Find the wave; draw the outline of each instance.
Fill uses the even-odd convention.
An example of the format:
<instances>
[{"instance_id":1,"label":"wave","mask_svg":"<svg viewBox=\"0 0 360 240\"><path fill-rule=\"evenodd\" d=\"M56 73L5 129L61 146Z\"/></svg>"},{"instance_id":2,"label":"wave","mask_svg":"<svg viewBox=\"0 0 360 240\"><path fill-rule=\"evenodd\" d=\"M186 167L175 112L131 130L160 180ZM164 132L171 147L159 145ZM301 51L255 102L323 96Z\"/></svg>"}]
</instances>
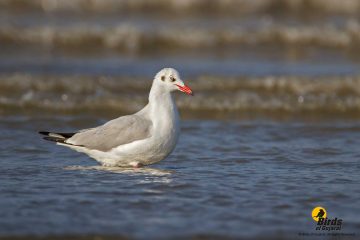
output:
<instances>
[{"instance_id":1,"label":"wave","mask_svg":"<svg viewBox=\"0 0 360 240\"><path fill-rule=\"evenodd\" d=\"M173 49L187 49L192 50L207 49L212 50L243 46L271 46L292 47L318 47L338 49L356 49L360 47L360 23L355 20L350 20L341 27L330 24L322 26L289 26L278 24L266 24L255 29L245 28L208 28L185 27L177 28L172 26L153 29L145 29L137 25L124 23L113 27L105 27L81 25L66 27L42 26L23 28L8 26L0 26L0 43L5 44L14 44L25 47L34 46L39 46L47 49L56 48L60 49L65 48L74 49L85 52L89 50L98 51L110 49L122 52L132 52L137 53Z\"/></svg>"},{"instance_id":2,"label":"wave","mask_svg":"<svg viewBox=\"0 0 360 240\"><path fill-rule=\"evenodd\" d=\"M227 16L230 14L235 15L261 13L274 13L285 14L283 13L294 14L292 13L307 15L312 14L317 16L322 13L331 14L357 14L360 8L360 2L357 0L298 0L244 0L240 1L236 0L214 0L210 1L206 0L188 0L184 1L172 0L154 0L150 1L144 0L124 0L120 1L114 0L74 0L70 1L56 0L34 0L30 1L24 0L0 0L0 9L17 11L22 10L29 10L47 12L69 11L78 12L107 13L111 12L122 13L136 12L149 14L153 13L159 15L199 14L203 15L220 14Z\"/></svg>"},{"instance_id":3,"label":"wave","mask_svg":"<svg viewBox=\"0 0 360 240\"><path fill-rule=\"evenodd\" d=\"M271 76L265 77L247 77L243 78L235 77L202 76L192 80L189 84L195 91L195 97L177 95L177 102L183 114L190 117L221 118L227 116L240 116L244 114L278 114L293 115L304 114L360 117L360 76L346 77L311 77L289 76L275 77ZM147 102L147 97L151 82L142 78L122 77L50 76L41 76L21 74L0 75L0 114L45 113L63 113L80 114L92 112L97 113L129 113L141 109Z\"/></svg>"}]
</instances>

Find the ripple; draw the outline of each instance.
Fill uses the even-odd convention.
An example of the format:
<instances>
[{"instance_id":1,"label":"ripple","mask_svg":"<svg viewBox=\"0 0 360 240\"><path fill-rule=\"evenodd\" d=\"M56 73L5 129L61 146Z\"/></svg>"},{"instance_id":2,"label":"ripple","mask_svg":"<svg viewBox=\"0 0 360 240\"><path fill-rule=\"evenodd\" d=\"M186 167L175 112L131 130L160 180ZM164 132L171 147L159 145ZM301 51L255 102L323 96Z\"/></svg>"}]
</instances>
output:
<instances>
[{"instance_id":1,"label":"ripple","mask_svg":"<svg viewBox=\"0 0 360 240\"><path fill-rule=\"evenodd\" d=\"M69 166L64 168L66 170L93 170L102 171L106 172L123 174L134 175L148 175L161 176L165 176L170 175L174 173L174 171L151 168L146 167L142 168L133 168L115 167L95 166Z\"/></svg>"}]
</instances>

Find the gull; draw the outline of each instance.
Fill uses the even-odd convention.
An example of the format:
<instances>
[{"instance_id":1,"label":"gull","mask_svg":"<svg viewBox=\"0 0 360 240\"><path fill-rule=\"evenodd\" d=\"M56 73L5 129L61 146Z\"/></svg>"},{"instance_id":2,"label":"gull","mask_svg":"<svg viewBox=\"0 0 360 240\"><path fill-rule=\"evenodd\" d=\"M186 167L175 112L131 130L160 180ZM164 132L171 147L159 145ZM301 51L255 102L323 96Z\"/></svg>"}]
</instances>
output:
<instances>
[{"instance_id":1,"label":"gull","mask_svg":"<svg viewBox=\"0 0 360 240\"><path fill-rule=\"evenodd\" d=\"M174 149L178 141L180 130L180 121L178 111L172 93L178 90L192 96L193 92L181 79L178 71L172 68L164 68L155 75L150 91L148 104L141 110L132 115L121 116L95 128L86 129L71 133L65 133L42 131L38 133L45 135L44 139L54 142L59 145L65 146L82 153L84 153L98 161L102 165L108 167L140 167L158 162L166 158Z\"/></svg>"}]
</instances>

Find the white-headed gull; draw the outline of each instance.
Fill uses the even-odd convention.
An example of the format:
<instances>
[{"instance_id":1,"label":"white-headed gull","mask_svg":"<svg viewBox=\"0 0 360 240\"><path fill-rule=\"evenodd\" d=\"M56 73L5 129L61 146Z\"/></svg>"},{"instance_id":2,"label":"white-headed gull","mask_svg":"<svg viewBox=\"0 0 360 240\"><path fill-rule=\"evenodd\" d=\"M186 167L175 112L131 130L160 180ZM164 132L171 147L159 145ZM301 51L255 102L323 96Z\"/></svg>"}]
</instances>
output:
<instances>
[{"instance_id":1,"label":"white-headed gull","mask_svg":"<svg viewBox=\"0 0 360 240\"><path fill-rule=\"evenodd\" d=\"M189 95L193 95L192 91L181 79L178 72L172 68L165 68L157 73L153 81L149 96L149 102L143 109L132 115L123 116L115 119L95 128L86 129L73 133L38 132L41 134L46 135L45 139L86 154L95 159L105 166L127 166L138 167L159 162L165 158L172 152L176 145L180 131L178 111L172 95L175 90L179 90Z\"/></svg>"}]
</instances>

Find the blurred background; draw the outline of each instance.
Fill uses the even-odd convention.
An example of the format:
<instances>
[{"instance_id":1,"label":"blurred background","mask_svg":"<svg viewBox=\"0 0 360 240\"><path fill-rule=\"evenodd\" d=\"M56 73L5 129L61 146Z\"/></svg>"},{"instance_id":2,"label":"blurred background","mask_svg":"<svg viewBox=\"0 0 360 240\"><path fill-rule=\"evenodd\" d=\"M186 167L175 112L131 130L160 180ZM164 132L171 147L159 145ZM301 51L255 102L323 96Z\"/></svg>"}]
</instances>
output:
<instances>
[{"instance_id":1,"label":"blurred background","mask_svg":"<svg viewBox=\"0 0 360 240\"><path fill-rule=\"evenodd\" d=\"M188 118L236 118L249 117L296 118L358 117L360 116L359 69L360 26L359 17L360 2L356 0L227 0L223 1L189 0L182 1L168 0L147 1L143 0L75 0L71 1L51 0L0 0L0 68L1 114L16 113L44 113L59 112L67 114L90 112L100 114L116 115L135 111L145 104L152 78L159 69L170 66L177 68L197 94L194 98L179 97L178 102L184 116Z\"/></svg>"},{"instance_id":2,"label":"blurred background","mask_svg":"<svg viewBox=\"0 0 360 240\"><path fill-rule=\"evenodd\" d=\"M325 207L329 218L344 219L341 233L350 234L347 239L355 239L360 229L359 147L360 131L360 0L80 0L0 0L0 239L52 238L97 239L296 239L305 234L317 233L311 213L315 206ZM182 118L182 134L176 149L167 159L146 169L136 171L117 169L93 168L97 163L86 156L42 140L36 131L43 130L70 132L99 125L113 118L137 111L145 105L154 75L165 66L178 69L184 80L195 92L194 98L176 93L176 99Z\"/></svg>"}]
</instances>

